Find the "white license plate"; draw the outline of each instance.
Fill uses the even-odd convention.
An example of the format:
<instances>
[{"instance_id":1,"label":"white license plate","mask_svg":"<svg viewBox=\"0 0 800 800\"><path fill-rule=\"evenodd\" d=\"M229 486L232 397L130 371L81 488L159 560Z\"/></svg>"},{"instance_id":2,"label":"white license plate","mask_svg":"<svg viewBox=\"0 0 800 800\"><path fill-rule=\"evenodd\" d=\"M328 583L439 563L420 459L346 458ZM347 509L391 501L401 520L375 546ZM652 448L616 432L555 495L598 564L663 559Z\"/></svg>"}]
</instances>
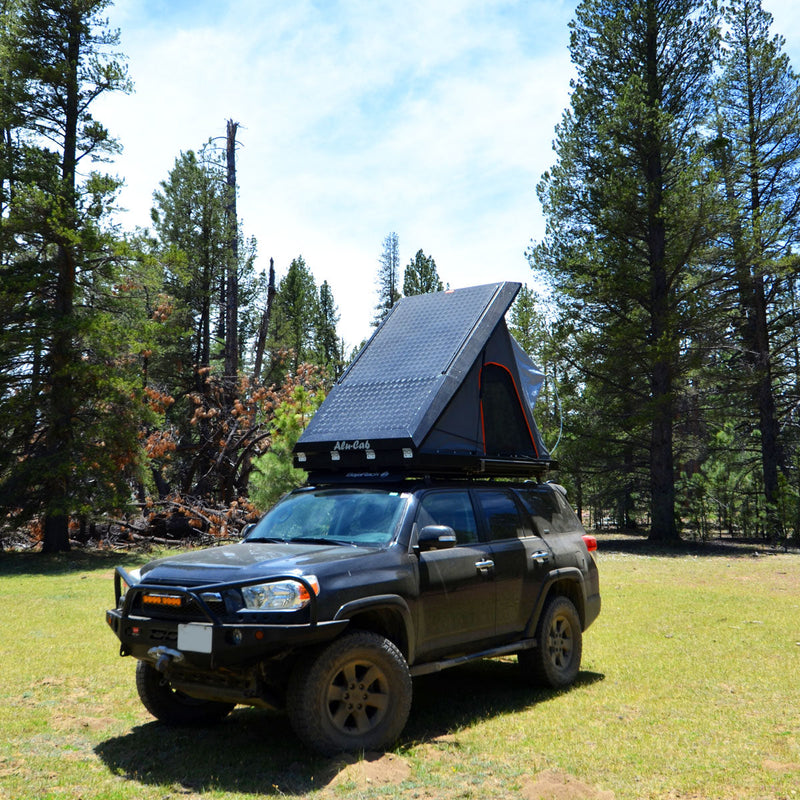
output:
<instances>
[{"instance_id":1,"label":"white license plate","mask_svg":"<svg viewBox=\"0 0 800 800\"><path fill-rule=\"evenodd\" d=\"M177 650L205 653L212 653L212 644L213 626L199 623L192 623L188 624L178 624Z\"/></svg>"}]
</instances>

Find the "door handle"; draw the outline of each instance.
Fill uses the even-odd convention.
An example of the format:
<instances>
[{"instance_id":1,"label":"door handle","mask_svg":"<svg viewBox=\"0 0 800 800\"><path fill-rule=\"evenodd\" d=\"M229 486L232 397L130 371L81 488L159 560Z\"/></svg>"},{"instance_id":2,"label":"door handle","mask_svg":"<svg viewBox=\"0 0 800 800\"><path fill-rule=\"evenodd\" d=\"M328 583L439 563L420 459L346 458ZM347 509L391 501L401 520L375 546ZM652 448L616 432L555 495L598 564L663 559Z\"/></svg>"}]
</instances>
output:
<instances>
[{"instance_id":1,"label":"door handle","mask_svg":"<svg viewBox=\"0 0 800 800\"><path fill-rule=\"evenodd\" d=\"M482 561L475 562L476 568L481 571L491 569L495 566L493 560L484 560Z\"/></svg>"},{"instance_id":2,"label":"door handle","mask_svg":"<svg viewBox=\"0 0 800 800\"><path fill-rule=\"evenodd\" d=\"M531 554L531 560L537 563L546 563L550 558L550 551L537 551Z\"/></svg>"}]
</instances>

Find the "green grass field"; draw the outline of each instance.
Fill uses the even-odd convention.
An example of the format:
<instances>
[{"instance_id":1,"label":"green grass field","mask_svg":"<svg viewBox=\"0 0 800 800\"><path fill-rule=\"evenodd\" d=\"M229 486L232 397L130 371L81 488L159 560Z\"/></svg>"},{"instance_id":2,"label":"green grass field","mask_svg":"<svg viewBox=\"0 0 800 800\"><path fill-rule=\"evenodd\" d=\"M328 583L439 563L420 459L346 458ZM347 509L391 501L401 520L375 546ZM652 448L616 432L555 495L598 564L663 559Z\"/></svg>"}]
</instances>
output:
<instances>
[{"instance_id":1,"label":"green grass field","mask_svg":"<svg viewBox=\"0 0 800 800\"><path fill-rule=\"evenodd\" d=\"M151 720L136 698L133 660L119 658L116 640L105 625L103 612L112 599L112 570L116 562L134 566L147 558L101 553L44 557L32 554L0 554L0 797L163 800L170 798L338 797L357 798L602 798L800 798L800 555L650 555L621 552L601 541L600 564L604 607L601 616L585 636L583 668L575 687L560 693L530 690L518 678L513 659L482 662L416 680L411 719L394 752L357 761L312 757L295 741L285 716L240 707L217 728L171 730Z\"/></svg>"}]
</instances>

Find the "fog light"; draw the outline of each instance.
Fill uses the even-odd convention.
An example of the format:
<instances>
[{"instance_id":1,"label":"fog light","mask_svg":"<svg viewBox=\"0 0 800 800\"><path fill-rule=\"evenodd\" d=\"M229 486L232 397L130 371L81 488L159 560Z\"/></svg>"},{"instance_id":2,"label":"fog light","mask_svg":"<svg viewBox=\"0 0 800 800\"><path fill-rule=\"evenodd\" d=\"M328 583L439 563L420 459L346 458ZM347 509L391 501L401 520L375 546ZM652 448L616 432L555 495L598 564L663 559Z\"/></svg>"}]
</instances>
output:
<instances>
[{"instance_id":1,"label":"fog light","mask_svg":"<svg viewBox=\"0 0 800 800\"><path fill-rule=\"evenodd\" d=\"M235 645L239 645L242 643L243 637L242 633L240 629L234 629L232 632L232 643Z\"/></svg>"}]
</instances>

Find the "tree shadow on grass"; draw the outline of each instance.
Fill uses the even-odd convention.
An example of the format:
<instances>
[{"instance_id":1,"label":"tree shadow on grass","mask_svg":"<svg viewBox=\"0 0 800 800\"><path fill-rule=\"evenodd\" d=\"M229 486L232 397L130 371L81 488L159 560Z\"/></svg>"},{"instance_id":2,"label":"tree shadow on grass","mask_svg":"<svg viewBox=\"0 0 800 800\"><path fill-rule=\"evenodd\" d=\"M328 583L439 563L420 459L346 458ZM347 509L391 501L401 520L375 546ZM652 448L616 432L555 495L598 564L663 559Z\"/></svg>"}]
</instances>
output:
<instances>
[{"instance_id":1,"label":"tree shadow on grass","mask_svg":"<svg viewBox=\"0 0 800 800\"><path fill-rule=\"evenodd\" d=\"M139 566L155 557L145 552L122 552L107 550L84 550L74 549L66 553L44 554L37 552L18 552L0 551L0 576L57 576L80 572L97 570L107 568L111 570L118 565L128 568Z\"/></svg>"},{"instance_id":2,"label":"tree shadow on grass","mask_svg":"<svg viewBox=\"0 0 800 800\"><path fill-rule=\"evenodd\" d=\"M663 543L649 540L645 535L630 533L597 533L598 552L670 558L691 556L702 557L754 557L779 553L798 552L797 548L791 549L782 545L774 544L762 539L732 538L716 538L703 541L699 540L683 539L673 543Z\"/></svg>"},{"instance_id":3,"label":"tree shadow on grass","mask_svg":"<svg viewBox=\"0 0 800 800\"><path fill-rule=\"evenodd\" d=\"M156 722L138 726L125 735L107 740L96 747L95 751L111 772L133 781L202 793L211 789L257 795L279 795L302 796L327 786L352 759L345 756L328 759L310 753L297 740L285 715L253 709L239 708L218 725L200 728L171 728ZM485 718L520 711L553 698L562 692L531 689L518 672L516 663L506 660L483 660L414 680L414 699L410 718L398 744L398 748L430 741L464 728ZM581 672L575 686L588 685L605 677L596 673Z\"/></svg>"}]
</instances>

